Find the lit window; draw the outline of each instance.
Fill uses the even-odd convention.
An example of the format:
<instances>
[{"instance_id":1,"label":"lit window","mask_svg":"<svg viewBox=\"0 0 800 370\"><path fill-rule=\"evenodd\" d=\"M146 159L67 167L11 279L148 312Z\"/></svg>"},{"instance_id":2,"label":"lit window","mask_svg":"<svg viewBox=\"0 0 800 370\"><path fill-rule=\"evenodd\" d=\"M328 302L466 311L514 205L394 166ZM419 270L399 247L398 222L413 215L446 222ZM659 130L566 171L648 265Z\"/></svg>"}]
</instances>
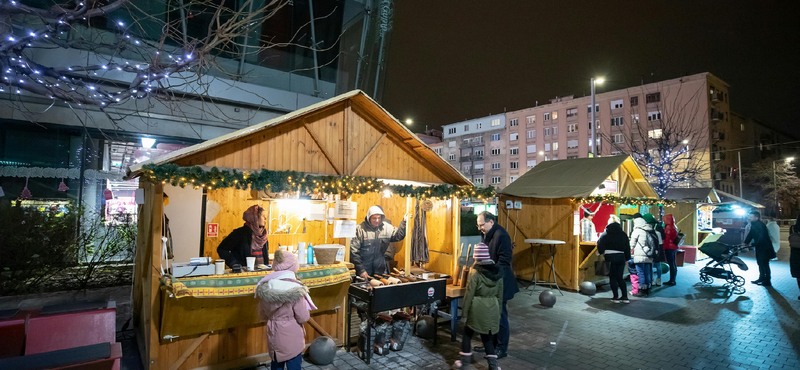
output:
<instances>
[{"instance_id":1,"label":"lit window","mask_svg":"<svg viewBox=\"0 0 800 370\"><path fill-rule=\"evenodd\" d=\"M557 113L558 113L557 111L553 111L552 114L552 119L555 119L553 120L557 119L557 115L558 117Z\"/></svg>"},{"instance_id":2,"label":"lit window","mask_svg":"<svg viewBox=\"0 0 800 370\"><path fill-rule=\"evenodd\" d=\"M569 124L568 127L568 132L577 132L577 124Z\"/></svg>"},{"instance_id":3,"label":"lit window","mask_svg":"<svg viewBox=\"0 0 800 370\"><path fill-rule=\"evenodd\" d=\"M552 147L553 151L557 151L558 149L558 142L556 142L552 144Z\"/></svg>"},{"instance_id":4,"label":"lit window","mask_svg":"<svg viewBox=\"0 0 800 370\"><path fill-rule=\"evenodd\" d=\"M535 124L535 115L530 116L526 117L526 120L527 124Z\"/></svg>"},{"instance_id":5,"label":"lit window","mask_svg":"<svg viewBox=\"0 0 800 370\"><path fill-rule=\"evenodd\" d=\"M662 129L656 129L648 131L648 137L653 139L657 139L662 137Z\"/></svg>"},{"instance_id":6,"label":"lit window","mask_svg":"<svg viewBox=\"0 0 800 370\"><path fill-rule=\"evenodd\" d=\"M632 114L632 121L634 124L638 124L639 122L639 114Z\"/></svg>"},{"instance_id":7,"label":"lit window","mask_svg":"<svg viewBox=\"0 0 800 370\"><path fill-rule=\"evenodd\" d=\"M500 119L495 119L491 121L491 126L498 126L502 123L500 123Z\"/></svg>"}]
</instances>

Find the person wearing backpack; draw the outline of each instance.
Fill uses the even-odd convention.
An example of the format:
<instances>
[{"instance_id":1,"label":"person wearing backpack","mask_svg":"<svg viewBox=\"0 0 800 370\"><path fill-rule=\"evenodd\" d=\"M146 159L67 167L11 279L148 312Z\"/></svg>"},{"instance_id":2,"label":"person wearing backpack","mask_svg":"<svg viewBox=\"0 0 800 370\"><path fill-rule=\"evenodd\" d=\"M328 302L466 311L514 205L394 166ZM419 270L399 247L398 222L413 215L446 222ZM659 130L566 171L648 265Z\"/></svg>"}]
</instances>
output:
<instances>
[{"instance_id":1,"label":"person wearing backpack","mask_svg":"<svg viewBox=\"0 0 800 370\"><path fill-rule=\"evenodd\" d=\"M790 229L790 234L788 239L790 246L790 269L792 277L796 278L799 290L800 288L800 217L799 215L795 223ZM800 296L798 296L798 300L800 300Z\"/></svg>"},{"instance_id":2,"label":"person wearing backpack","mask_svg":"<svg viewBox=\"0 0 800 370\"><path fill-rule=\"evenodd\" d=\"M634 228L631 234L630 241L631 252L639 280L639 292L634 296L641 297L648 297L652 284L652 278L653 274L652 265L653 258L657 252L658 244L658 238L654 230L640 214L636 213L634 216Z\"/></svg>"},{"instance_id":3,"label":"person wearing backpack","mask_svg":"<svg viewBox=\"0 0 800 370\"><path fill-rule=\"evenodd\" d=\"M666 260L669 266L670 272L670 280L664 283L665 285L674 286L676 285L676 277L677 273L676 256L678 247L676 240L678 237L678 232L675 226L674 216L671 214L664 215L664 229L665 233L664 244L664 249Z\"/></svg>"},{"instance_id":4,"label":"person wearing backpack","mask_svg":"<svg viewBox=\"0 0 800 370\"><path fill-rule=\"evenodd\" d=\"M658 286L662 286L662 277L661 262L665 262L664 255L664 244L665 234L664 229L655 217L651 214L647 213L643 217L648 224L654 229L659 240L657 251L654 255L653 262L655 268L656 276L652 285Z\"/></svg>"}]
</instances>

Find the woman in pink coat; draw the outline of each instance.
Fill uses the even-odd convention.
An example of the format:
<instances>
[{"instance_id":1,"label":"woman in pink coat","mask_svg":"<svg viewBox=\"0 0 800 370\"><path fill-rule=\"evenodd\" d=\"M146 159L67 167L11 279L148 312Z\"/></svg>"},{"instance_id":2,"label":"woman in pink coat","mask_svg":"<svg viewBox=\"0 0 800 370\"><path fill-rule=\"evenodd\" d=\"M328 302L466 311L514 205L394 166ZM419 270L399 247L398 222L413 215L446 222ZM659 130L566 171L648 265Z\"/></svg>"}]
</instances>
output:
<instances>
[{"instance_id":1,"label":"woman in pink coat","mask_svg":"<svg viewBox=\"0 0 800 370\"><path fill-rule=\"evenodd\" d=\"M273 271L259 282L256 291L257 296L261 299L260 309L263 316L267 321L267 335L269 352L272 360L271 369L301 370L302 353L305 348L305 332L303 324L310 319L310 310L315 309L308 295L308 288L296 277L295 273L299 267L296 257L290 253L279 250L274 254Z\"/></svg>"}]
</instances>

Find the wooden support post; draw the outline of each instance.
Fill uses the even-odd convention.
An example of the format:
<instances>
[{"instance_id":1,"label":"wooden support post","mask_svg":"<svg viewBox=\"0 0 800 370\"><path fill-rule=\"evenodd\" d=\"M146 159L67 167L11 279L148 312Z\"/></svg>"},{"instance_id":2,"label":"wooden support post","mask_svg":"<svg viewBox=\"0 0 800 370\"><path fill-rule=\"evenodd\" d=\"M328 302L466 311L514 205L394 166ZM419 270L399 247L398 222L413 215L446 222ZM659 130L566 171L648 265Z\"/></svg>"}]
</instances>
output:
<instances>
[{"instance_id":1,"label":"wooden support post","mask_svg":"<svg viewBox=\"0 0 800 370\"><path fill-rule=\"evenodd\" d=\"M180 367L188 358L200 345L204 341L208 338L209 334L207 333L202 335L193 341L191 345L187 348L175 363L171 365L170 370L178 370Z\"/></svg>"},{"instance_id":2,"label":"wooden support post","mask_svg":"<svg viewBox=\"0 0 800 370\"><path fill-rule=\"evenodd\" d=\"M460 200L455 196L450 199L452 209L451 207L452 215L451 219L452 225L452 231L453 247L454 255L452 267L450 274L453 278L455 283L456 278L455 274L458 273L458 260L460 259L461 253L458 247L461 245L460 238L461 234L460 225Z\"/></svg>"},{"instance_id":3,"label":"wooden support post","mask_svg":"<svg viewBox=\"0 0 800 370\"><path fill-rule=\"evenodd\" d=\"M403 241L405 253L404 259L405 267L405 271L410 274L411 270L411 241L413 238L413 233L414 217L412 209L412 197L406 197L406 212L408 215L408 219L406 222L406 236Z\"/></svg>"}]
</instances>

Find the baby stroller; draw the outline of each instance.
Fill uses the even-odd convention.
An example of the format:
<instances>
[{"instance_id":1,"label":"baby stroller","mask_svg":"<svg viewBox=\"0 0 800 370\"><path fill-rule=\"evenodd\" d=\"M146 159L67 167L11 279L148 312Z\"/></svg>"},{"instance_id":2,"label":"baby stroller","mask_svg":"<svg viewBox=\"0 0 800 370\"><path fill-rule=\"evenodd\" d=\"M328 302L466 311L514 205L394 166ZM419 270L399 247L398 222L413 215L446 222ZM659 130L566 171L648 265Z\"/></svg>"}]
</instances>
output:
<instances>
[{"instance_id":1,"label":"baby stroller","mask_svg":"<svg viewBox=\"0 0 800 370\"><path fill-rule=\"evenodd\" d=\"M712 284L715 278L723 279L727 282L725 286L737 294L741 294L745 293L745 279L741 276L735 274L731 266L733 264L743 271L747 271L748 267L738 256L739 252L748 248L745 246L733 246L718 242L710 242L702 245L699 250L709 256L712 260L700 270L700 279L702 283L708 285Z\"/></svg>"}]
</instances>

